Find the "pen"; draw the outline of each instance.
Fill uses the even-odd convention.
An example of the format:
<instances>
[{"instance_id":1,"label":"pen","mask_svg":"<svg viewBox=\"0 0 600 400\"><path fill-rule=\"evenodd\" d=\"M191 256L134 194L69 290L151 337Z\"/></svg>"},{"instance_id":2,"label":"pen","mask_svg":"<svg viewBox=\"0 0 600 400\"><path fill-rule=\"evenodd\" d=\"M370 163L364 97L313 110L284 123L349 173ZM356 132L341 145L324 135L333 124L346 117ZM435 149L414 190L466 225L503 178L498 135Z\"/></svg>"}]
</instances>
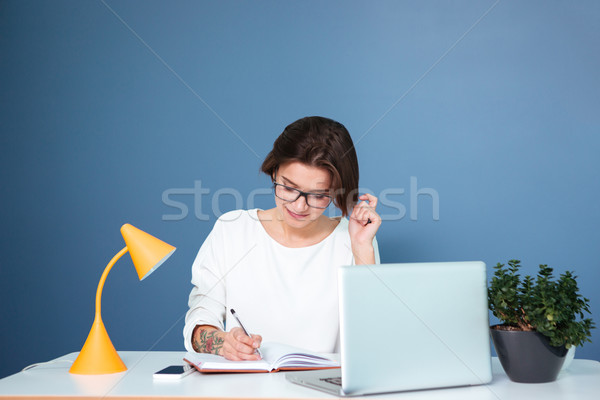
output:
<instances>
[{"instance_id":1,"label":"pen","mask_svg":"<svg viewBox=\"0 0 600 400\"><path fill-rule=\"evenodd\" d=\"M244 326L236 313L234 309L230 309L231 314L233 315L244 332L248 337L252 337L251 336ZM257 351L261 358L263 358L263 356L259 348L257 348L256 351Z\"/></svg>"}]
</instances>

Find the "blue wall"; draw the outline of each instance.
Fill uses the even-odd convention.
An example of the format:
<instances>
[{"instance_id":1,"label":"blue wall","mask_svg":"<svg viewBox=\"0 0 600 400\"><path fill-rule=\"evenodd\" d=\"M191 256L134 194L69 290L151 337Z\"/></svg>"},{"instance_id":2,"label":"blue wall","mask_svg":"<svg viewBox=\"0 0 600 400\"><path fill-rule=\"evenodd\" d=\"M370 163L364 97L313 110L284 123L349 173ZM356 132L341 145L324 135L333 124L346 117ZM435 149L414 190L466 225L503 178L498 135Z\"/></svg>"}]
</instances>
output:
<instances>
[{"instance_id":1,"label":"blue wall","mask_svg":"<svg viewBox=\"0 0 600 400\"><path fill-rule=\"evenodd\" d=\"M318 2L100 1L0 1L0 123L2 158L0 301L0 377L15 372L30 364L80 350L92 323L96 284L108 260L125 245L118 229L126 221L178 247L173 257L149 278L139 284L128 255L110 273L103 295L103 318L118 350L183 350L181 332L190 284L190 263L219 214L237 206L271 207L272 197L255 189L267 189L270 182L257 169L284 125L306 115L323 115L342 121L354 137L361 166L361 187L387 199L379 211L387 218L378 235L383 262L481 259L490 266L519 257L533 274L539 263L577 271L582 292L591 299L594 320L600 323L599 264L599 235L600 65L600 3L595 1L565 2L530 1ZM600 336L595 330L593 341L577 351L577 357L600 360Z\"/></svg>"}]
</instances>

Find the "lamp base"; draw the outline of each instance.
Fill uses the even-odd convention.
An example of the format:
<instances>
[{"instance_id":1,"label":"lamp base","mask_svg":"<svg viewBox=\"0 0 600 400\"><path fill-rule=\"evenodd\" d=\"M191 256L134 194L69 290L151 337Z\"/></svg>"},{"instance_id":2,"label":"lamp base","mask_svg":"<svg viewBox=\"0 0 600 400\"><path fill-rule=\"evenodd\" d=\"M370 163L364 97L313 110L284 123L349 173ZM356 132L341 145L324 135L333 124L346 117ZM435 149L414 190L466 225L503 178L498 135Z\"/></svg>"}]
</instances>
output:
<instances>
[{"instance_id":1,"label":"lamp base","mask_svg":"<svg viewBox=\"0 0 600 400\"><path fill-rule=\"evenodd\" d=\"M115 349L108 335L101 318L97 315L95 319L90 332L81 351L68 372L75 374L95 375L96 374L108 374L122 372L128 369L121 359Z\"/></svg>"}]
</instances>

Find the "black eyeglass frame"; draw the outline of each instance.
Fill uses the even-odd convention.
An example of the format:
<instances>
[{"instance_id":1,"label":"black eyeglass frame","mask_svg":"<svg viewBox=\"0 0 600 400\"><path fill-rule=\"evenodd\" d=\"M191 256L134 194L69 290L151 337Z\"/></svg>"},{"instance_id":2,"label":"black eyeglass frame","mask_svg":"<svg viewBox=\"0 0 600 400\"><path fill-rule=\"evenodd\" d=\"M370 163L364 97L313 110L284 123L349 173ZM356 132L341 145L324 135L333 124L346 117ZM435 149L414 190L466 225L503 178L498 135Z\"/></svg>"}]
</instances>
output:
<instances>
[{"instance_id":1,"label":"black eyeglass frame","mask_svg":"<svg viewBox=\"0 0 600 400\"><path fill-rule=\"evenodd\" d=\"M274 193L276 197L284 201L292 203L298 200L301 196L305 198L306 204L310 207L320 209L325 209L331 204L333 200L332 196L320 193L306 192L299 190L299 189L282 184L278 183L273 180L274 189ZM277 195L276 190L276 186L280 186L284 188L298 193L297 197L293 200L285 199ZM325 197L329 199L329 201L327 205L323 207L314 206L309 203L308 198L309 195L316 196Z\"/></svg>"}]
</instances>

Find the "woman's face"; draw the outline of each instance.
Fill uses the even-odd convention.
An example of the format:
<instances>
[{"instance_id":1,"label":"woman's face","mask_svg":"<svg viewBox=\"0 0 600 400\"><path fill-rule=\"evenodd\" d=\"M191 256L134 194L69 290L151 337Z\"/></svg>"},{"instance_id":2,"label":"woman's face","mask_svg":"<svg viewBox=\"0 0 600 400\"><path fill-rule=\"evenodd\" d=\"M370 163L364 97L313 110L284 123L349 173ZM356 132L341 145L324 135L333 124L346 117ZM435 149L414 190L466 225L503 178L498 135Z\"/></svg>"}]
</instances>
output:
<instances>
[{"instance_id":1,"label":"woman's face","mask_svg":"<svg viewBox=\"0 0 600 400\"><path fill-rule=\"evenodd\" d=\"M311 166L295 161L280 165L277 173L275 182L305 192L319 194L330 195L330 191L331 179L330 174L326 169ZM300 196L295 201L291 202L283 200L275 195L276 205L285 223L294 228L302 228L307 226L321 216L325 209L316 208L308 205L304 196Z\"/></svg>"}]
</instances>

